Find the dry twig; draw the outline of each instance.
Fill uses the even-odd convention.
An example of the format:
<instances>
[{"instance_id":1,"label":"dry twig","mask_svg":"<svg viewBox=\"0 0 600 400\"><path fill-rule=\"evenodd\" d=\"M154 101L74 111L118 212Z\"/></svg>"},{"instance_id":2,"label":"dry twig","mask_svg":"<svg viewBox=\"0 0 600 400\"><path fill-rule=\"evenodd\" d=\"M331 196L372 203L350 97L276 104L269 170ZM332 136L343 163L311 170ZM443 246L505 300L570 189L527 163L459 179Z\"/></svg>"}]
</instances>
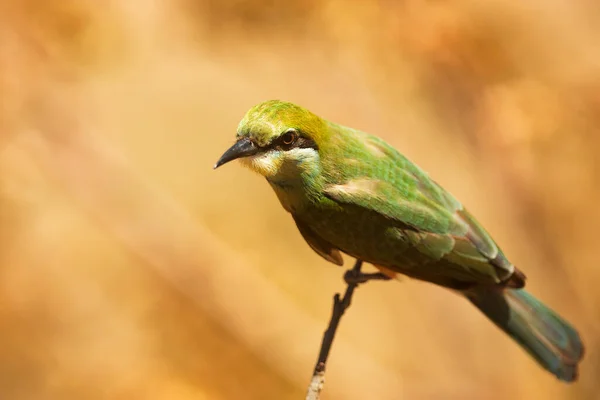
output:
<instances>
[{"instance_id":1,"label":"dry twig","mask_svg":"<svg viewBox=\"0 0 600 400\"><path fill-rule=\"evenodd\" d=\"M345 272L344 279L348 286L342 299L339 293L335 293L331 318L328 327L324 333L318 359L314 369L313 375L307 391L306 400L318 400L324 385L326 364L339 323L347 308L350 307L352 298L354 291L359 284L372 280L388 280L388 277L380 273L365 274L361 272L362 260L357 260L353 268Z\"/></svg>"}]
</instances>

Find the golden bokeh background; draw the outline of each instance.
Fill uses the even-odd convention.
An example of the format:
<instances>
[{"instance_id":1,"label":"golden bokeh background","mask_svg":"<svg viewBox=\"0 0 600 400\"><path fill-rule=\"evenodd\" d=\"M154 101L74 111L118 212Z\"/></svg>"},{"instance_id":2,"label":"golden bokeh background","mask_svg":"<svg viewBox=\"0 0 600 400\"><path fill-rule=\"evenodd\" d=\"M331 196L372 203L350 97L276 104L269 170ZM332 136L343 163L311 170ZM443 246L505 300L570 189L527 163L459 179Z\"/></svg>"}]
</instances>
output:
<instances>
[{"instance_id":1,"label":"golden bokeh background","mask_svg":"<svg viewBox=\"0 0 600 400\"><path fill-rule=\"evenodd\" d=\"M68 399L298 399L304 396L335 291L343 290L342 270L313 254L262 179L234 163L214 172L211 165L232 142L238 121L251 105L273 97L296 102L331 120L383 136L463 201L491 232L512 260L528 274L528 288L579 327L587 348L578 384L564 385L543 370L463 299L430 285L413 281L371 283L360 288L341 326L329 363L323 399L597 399L600 388L600 266L598 228L600 221L600 9L596 1L537 0L522 2L459 0L446 1L234 0L1 0L0 5L0 259L0 398L9 400Z\"/></svg>"}]
</instances>

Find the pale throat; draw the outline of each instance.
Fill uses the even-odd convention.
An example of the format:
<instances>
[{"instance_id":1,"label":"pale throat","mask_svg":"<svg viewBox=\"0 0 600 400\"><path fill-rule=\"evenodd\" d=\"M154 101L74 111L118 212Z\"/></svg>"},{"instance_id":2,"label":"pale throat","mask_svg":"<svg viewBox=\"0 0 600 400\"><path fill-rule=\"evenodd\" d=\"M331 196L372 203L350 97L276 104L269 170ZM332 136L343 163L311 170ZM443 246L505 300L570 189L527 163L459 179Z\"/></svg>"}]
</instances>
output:
<instances>
[{"instance_id":1,"label":"pale throat","mask_svg":"<svg viewBox=\"0 0 600 400\"><path fill-rule=\"evenodd\" d=\"M321 171L319 155L315 149L309 148L298 148L287 151L271 151L266 153L248 157L241 159L243 165L264 176L272 186L285 209L291 211L299 206L299 203L306 200L319 176Z\"/></svg>"}]
</instances>

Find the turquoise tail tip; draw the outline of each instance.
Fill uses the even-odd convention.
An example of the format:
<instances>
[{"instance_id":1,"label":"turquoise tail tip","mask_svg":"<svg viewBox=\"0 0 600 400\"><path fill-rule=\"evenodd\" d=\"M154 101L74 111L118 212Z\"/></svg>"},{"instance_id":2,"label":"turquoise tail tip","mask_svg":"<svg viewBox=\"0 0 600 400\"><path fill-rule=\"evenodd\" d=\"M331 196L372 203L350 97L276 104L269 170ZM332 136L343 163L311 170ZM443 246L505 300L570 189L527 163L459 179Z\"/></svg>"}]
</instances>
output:
<instances>
[{"instance_id":1,"label":"turquoise tail tip","mask_svg":"<svg viewBox=\"0 0 600 400\"><path fill-rule=\"evenodd\" d=\"M559 379L566 382L574 382L578 376L578 365L584 354L584 347L579 334L571 325L552 310L526 291L522 289L507 289L491 290L487 288L478 290L466 294L470 301L477 307L491 320L517 342L544 368L555 375Z\"/></svg>"}]
</instances>

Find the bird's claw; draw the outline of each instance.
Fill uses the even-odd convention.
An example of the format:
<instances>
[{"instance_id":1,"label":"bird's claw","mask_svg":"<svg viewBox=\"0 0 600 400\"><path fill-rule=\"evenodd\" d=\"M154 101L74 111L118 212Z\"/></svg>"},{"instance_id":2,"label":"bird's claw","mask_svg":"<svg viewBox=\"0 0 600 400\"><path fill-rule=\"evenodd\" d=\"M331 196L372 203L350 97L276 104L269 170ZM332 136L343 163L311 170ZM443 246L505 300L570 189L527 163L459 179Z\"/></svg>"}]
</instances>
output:
<instances>
[{"instance_id":1,"label":"bird's claw","mask_svg":"<svg viewBox=\"0 0 600 400\"><path fill-rule=\"evenodd\" d=\"M358 285L366 282L372 280L390 280L391 278L386 275L382 273L363 273L358 271L354 270L349 270L345 272L344 276L344 280L347 284L351 284Z\"/></svg>"}]
</instances>

